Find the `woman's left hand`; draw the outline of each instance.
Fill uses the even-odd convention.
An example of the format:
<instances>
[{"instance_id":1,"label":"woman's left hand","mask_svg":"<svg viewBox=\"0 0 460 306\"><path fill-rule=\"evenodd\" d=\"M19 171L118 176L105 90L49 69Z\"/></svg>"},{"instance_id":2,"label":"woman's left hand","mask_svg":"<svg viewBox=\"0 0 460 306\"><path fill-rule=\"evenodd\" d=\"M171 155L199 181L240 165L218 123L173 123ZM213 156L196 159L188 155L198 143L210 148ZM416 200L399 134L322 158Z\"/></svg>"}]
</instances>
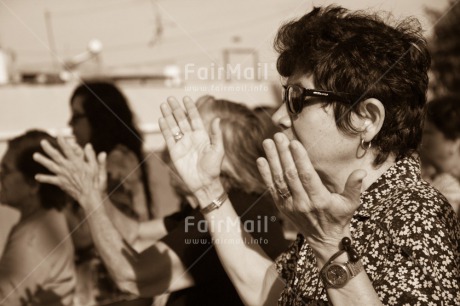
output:
<instances>
[{"instance_id":1,"label":"woman's left hand","mask_svg":"<svg viewBox=\"0 0 460 306\"><path fill-rule=\"evenodd\" d=\"M46 183L58 186L66 192L82 205L82 200L93 192L100 192L105 190L106 180L105 160L106 154L102 153L97 157L91 145L87 144L83 150L78 145L69 143L61 137L58 137L58 144L62 150L63 154L49 143L46 140L41 143L42 147L49 157L46 157L39 153L35 153L33 157L35 161L41 164L56 175L40 174L36 175L36 180L42 183Z\"/></svg>"},{"instance_id":2,"label":"woman's left hand","mask_svg":"<svg viewBox=\"0 0 460 306\"><path fill-rule=\"evenodd\" d=\"M307 152L301 143L295 140L290 142L288 138L282 133L276 133L275 141L268 139L264 141L264 148L268 159L259 158L257 162L259 170L279 209L293 221L313 249L320 252L325 249L336 250L342 238L350 235L349 225L353 214L360 204L359 198L361 191L362 181L366 174L365 170L355 170L349 177L342 193L331 193L324 185L312 165Z\"/></svg>"}]
</instances>

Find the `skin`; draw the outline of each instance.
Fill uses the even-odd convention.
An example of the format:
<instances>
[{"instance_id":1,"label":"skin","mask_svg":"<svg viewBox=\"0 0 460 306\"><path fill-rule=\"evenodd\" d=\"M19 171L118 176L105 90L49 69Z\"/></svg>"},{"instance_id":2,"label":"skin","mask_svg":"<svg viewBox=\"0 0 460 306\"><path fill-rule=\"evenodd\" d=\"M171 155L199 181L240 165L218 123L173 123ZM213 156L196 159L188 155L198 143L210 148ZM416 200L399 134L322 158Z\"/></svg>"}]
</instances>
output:
<instances>
[{"instance_id":1,"label":"skin","mask_svg":"<svg viewBox=\"0 0 460 306\"><path fill-rule=\"evenodd\" d=\"M37 184L26 179L24 175L16 168L16 159L14 150L8 149L2 159L1 163L2 173L0 177L1 188L0 193L0 202L19 210L21 213L21 219L25 219L28 216L41 209L41 207L38 196L38 186Z\"/></svg>"},{"instance_id":2,"label":"skin","mask_svg":"<svg viewBox=\"0 0 460 306\"><path fill-rule=\"evenodd\" d=\"M378 168L373 167L375 152L370 151L358 154L360 139L369 142L378 133L383 123L385 111L382 104L377 99L369 99L360 103L360 116L353 119L356 126L362 128L360 135L346 137L336 128L333 114L330 108L312 104L304 108L301 114L294 118L288 114L284 105L274 114L273 119L283 127L285 133L275 134L275 141L267 140L263 143L268 159L260 158L257 162L262 176L280 210L292 219L315 252L319 269L338 249L340 240L345 236L350 236L350 220L359 203L359 195L395 162L391 158ZM54 161L36 155L36 159L53 172L58 173L57 177L38 176L37 180L63 186L65 181L80 180L81 188L66 190L77 197L85 210L90 211L89 220L98 247L105 262L121 287L132 292L143 293L147 291L134 289L140 287L155 294L168 283L157 283L157 291L152 292L152 283L155 277L174 280L185 286L187 278L172 271L170 276L158 276L158 270L142 267L120 271L144 259L154 265L163 257L174 259L164 247L156 245L149 254L116 256L126 251L107 217L97 209L97 203L101 203L100 193L88 191L100 185L102 180L95 169L104 164L103 158L97 161L90 147L85 148L86 163L82 155L63 143L66 159L45 144L44 148ZM167 103L160 105L163 117L158 121L175 167L190 191L194 194L202 209L221 195L224 190L219 178L225 153L218 119L213 120L209 133L190 97L183 99L187 115L175 98L169 98ZM214 239L222 241L243 241L247 243L235 244L218 243L216 249L222 263L244 302L249 305L275 305L284 285L277 275L272 262L258 245L250 242L251 236L236 226L222 231L212 226L238 217L228 198L219 209L213 211L205 216L211 224L210 231ZM366 273L360 273L341 289L328 289L329 300L335 305L381 305ZM305 75L287 81L311 88L313 80ZM329 143L318 143L331 151L323 158L312 146L325 138ZM276 190L282 188L289 190L292 196L282 200ZM178 142L172 136L180 131L185 135ZM312 130L319 134L311 136L301 134ZM78 178L73 176L77 170L86 174ZM325 161L335 163L329 167L323 165ZM184 288L170 283L168 288ZM346 262L345 254L336 260ZM339 143L343 149L337 149L337 145L331 139ZM341 165L346 168L339 171L335 168ZM347 162L340 161L344 156L348 158ZM158 260L151 261L152 256L157 256Z\"/></svg>"},{"instance_id":3,"label":"skin","mask_svg":"<svg viewBox=\"0 0 460 306\"><path fill-rule=\"evenodd\" d=\"M364 154L357 154L361 139L368 143L378 133L383 123L385 111L382 104L376 98L361 102L360 115L353 118L353 124L361 129L360 135L345 136L336 128L332 108L315 103L305 107L300 115L294 117L289 115L284 104L272 117L283 129L283 133L275 134L275 140L263 141L267 159L258 158L258 166L263 178L280 210L294 222L314 250L320 270L329 258L338 251L340 240L345 236L350 236L350 221L353 213L359 205L360 192L369 186L395 163L392 157L377 169L372 165L376 154L370 150ZM198 200L201 207L205 207L222 193L223 187L217 179L224 153L219 121L214 120L209 136L193 103L189 98L183 99L188 117L174 98L161 106L163 115L159 123L173 162L180 175ZM275 305L284 285L277 276L272 263L258 246L242 243L237 246L223 243L216 246L220 259L242 298L249 305ZM366 273L361 273L340 289L328 289L330 300L335 305L379 305L380 301ZM236 216L232 206L225 204L207 215L206 219L222 221ZM211 233L215 239L250 239L246 233L238 232L238 228L223 232L211 227ZM314 88L312 79L306 76L299 75L288 80L288 84L299 84L307 88ZM281 199L276 189L290 190L291 196L287 199ZM172 136L180 130L185 136L177 143ZM336 260L346 262L344 254Z\"/></svg>"},{"instance_id":4,"label":"skin","mask_svg":"<svg viewBox=\"0 0 460 306\"><path fill-rule=\"evenodd\" d=\"M179 258L166 244L159 241L140 253L136 252L123 238L112 222L112 216L104 208L113 204L108 201L108 197L101 192L106 183L105 153L101 153L97 158L93 149L89 143L82 150L78 145L69 143L59 136L57 141L64 152L63 156L46 141L42 142L42 147L51 159L36 153L33 158L58 176L46 175L37 175L36 179L40 182L45 182L59 186L77 200L85 212L87 222L90 228L94 243L106 266L113 279L121 289L143 297L150 297L162 294L168 291L175 291L193 286L194 282Z\"/></svg>"},{"instance_id":5,"label":"skin","mask_svg":"<svg viewBox=\"0 0 460 306\"><path fill-rule=\"evenodd\" d=\"M88 143L89 143L91 136L91 128L90 124L88 120L85 116L85 111L83 107L83 97L76 96L71 102L71 109L72 117L69 121L69 125L72 129L72 132L78 144L82 147Z\"/></svg>"},{"instance_id":6,"label":"skin","mask_svg":"<svg viewBox=\"0 0 460 306\"><path fill-rule=\"evenodd\" d=\"M97 158L90 144L86 145L83 150L77 145L58 137L58 142L64 154L61 154L46 141L41 144L49 158L37 153L33 158L57 175L37 175L37 181L57 185L67 192L78 201L85 212L95 245L114 280L121 289L140 296L149 297L190 287L195 284L193 279L175 252L162 242L149 241L149 247L145 249L145 242L137 244L136 249L144 249L140 254L124 241L132 242L150 230L159 234L163 229L156 229L158 220L152 222L139 227L133 237L132 229L136 230L137 224L125 223L126 218L109 207L113 206L103 192L106 180L106 171L105 167L106 157L105 153L101 153ZM150 238L158 236L154 233L150 233ZM207 135L207 132L203 131L203 135ZM132 227L125 231L126 227Z\"/></svg>"}]
</instances>

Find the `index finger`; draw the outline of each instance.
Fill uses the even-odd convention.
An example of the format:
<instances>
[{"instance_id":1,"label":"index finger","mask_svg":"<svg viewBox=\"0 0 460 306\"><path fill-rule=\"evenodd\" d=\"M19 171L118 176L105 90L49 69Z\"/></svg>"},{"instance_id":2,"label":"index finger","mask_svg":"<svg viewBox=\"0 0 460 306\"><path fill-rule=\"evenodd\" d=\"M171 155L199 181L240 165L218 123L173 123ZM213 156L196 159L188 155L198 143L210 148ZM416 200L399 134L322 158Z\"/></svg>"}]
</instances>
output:
<instances>
[{"instance_id":1,"label":"index finger","mask_svg":"<svg viewBox=\"0 0 460 306\"><path fill-rule=\"evenodd\" d=\"M313 166L306 150L300 142L294 139L289 146L289 150L290 149L297 169L299 178L304 188L312 199L316 195L322 194L325 191L329 192L324 185L321 179L316 171Z\"/></svg>"}]
</instances>

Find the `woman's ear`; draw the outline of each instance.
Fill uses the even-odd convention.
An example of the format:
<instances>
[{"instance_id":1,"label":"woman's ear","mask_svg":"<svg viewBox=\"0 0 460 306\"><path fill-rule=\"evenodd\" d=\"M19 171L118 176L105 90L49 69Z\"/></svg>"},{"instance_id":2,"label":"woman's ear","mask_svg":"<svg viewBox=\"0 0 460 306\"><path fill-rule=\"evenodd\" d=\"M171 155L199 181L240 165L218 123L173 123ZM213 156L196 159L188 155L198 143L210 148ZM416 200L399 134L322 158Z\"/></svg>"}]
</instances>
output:
<instances>
[{"instance_id":1,"label":"woman's ear","mask_svg":"<svg viewBox=\"0 0 460 306\"><path fill-rule=\"evenodd\" d=\"M385 109L382 103L377 99L373 98L369 98L362 102L359 108L360 117L357 129L361 131L360 135L365 142L371 142L374 137L378 134L381 129L384 122L385 116Z\"/></svg>"},{"instance_id":2,"label":"woman's ear","mask_svg":"<svg viewBox=\"0 0 460 306\"><path fill-rule=\"evenodd\" d=\"M27 183L29 186L29 194L38 194L40 189L40 183L39 183L34 179L30 179L32 180L27 179Z\"/></svg>"}]
</instances>

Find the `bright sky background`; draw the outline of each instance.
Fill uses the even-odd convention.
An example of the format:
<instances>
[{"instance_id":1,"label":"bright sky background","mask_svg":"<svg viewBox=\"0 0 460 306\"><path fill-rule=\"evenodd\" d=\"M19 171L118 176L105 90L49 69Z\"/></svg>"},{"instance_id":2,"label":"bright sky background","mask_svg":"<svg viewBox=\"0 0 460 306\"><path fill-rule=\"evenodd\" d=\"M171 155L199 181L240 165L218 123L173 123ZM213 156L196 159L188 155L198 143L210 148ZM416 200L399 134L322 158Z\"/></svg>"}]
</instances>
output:
<instances>
[{"instance_id":1,"label":"bright sky background","mask_svg":"<svg viewBox=\"0 0 460 306\"><path fill-rule=\"evenodd\" d=\"M252 48L258 50L259 62L274 62L275 56L272 47L272 42L277 29L282 22L301 15L312 8L313 4L319 5L335 3L331 1L267 0L166 0L40 0L0 0L0 45L3 49L16 52L16 67L29 69L50 68L50 64L57 59L67 59L84 51L89 41L96 37L104 44L101 56L103 68L113 71L135 71L140 72L161 71L165 65L174 64L182 67L186 64L208 65L213 62L221 65L224 48ZM426 19L425 7L443 9L447 8L447 0L352 0L348 1L334 1L350 9L390 10L396 18L411 15L420 19L428 34L432 23ZM56 55L50 53L50 42L45 20L47 20L55 43ZM162 29L158 40L153 44L158 26Z\"/></svg>"}]
</instances>

